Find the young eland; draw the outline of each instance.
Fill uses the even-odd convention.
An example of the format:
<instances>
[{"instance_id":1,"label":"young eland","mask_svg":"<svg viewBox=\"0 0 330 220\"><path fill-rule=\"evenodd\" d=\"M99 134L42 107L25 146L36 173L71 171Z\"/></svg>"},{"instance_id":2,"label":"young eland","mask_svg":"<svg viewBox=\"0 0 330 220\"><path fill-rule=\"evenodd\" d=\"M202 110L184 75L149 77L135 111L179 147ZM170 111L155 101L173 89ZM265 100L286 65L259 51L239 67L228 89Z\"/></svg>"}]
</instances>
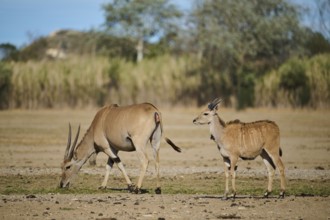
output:
<instances>
[{"instance_id":1,"label":"young eland","mask_svg":"<svg viewBox=\"0 0 330 220\"><path fill-rule=\"evenodd\" d=\"M208 104L207 108L196 118L193 121L194 124L201 125L207 124L209 127L211 135L211 139L215 141L225 164L225 174L226 178L224 198L226 200L229 193L229 172L232 179L232 184L233 198L236 194L235 180L236 176L237 162L239 158L246 160L254 160L259 154L262 158L268 170L268 187L264 197L268 197L272 190L272 184L276 167L278 167L280 173L281 187L280 198L284 198L285 188L285 179L284 166L280 156L282 155L282 151L280 147L280 132L278 127L275 122L267 120L257 121L249 123L244 123L237 120L226 123L221 119L217 112L219 104L222 100L218 98Z\"/></svg>"}]
</instances>

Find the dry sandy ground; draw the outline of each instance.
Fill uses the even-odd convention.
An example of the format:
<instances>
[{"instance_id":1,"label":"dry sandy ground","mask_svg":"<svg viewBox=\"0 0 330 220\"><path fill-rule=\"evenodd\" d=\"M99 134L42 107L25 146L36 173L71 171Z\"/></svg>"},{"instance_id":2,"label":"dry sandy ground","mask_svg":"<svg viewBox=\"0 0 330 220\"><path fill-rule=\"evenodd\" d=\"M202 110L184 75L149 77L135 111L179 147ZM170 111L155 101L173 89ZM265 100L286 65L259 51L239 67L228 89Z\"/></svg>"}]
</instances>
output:
<instances>
[{"instance_id":1,"label":"dry sandy ground","mask_svg":"<svg viewBox=\"0 0 330 220\"><path fill-rule=\"evenodd\" d=\"M283 200L279 200L274 198L269 199L253 198L239 198L232 200L222 201L218 195L136 195L125 193L116 194L116 192L108 195L104 194L92 195L58 195L14 196L1 196L0 209L1 213L0 218L5 219L329 219L330 215L330 199L321 197L288 197Z\"/></svg>"},{"instance_id":2,"label":"dry sandy ground","mask_svg":"<svg viewBox=\"0 0 330 220\"><path fill-rule=\"evenodd\" d=\"M240 195L236 200L221 201L221 195L194 195L180 194L170 195L166 194L158 195L149 194L133 195L125 192L119 193L111 193L82 195L65 194L0 195L0 219L330 219L330 198L317 196L309 197L302 197L290 196L282 200L275 198L264 199ZM18 111L0 112L0 177L5 178L9 175L34 175L52 173L60 174L59 166L63 157L67 132L67 124L70 120L75 129L80 122L83 131L87 129L96 111L92 110L76 111L69 110L63 111ZM330 182L330 122L329 111L302 111L261 109L238 112L230 109L223 109L220 114L226 121L238 118L244 121L267 119L276 121L281 130L281 145L284 153L283 160L286 166L287 178L306 180L316 179ZM173 110L165 109L163 112L165 135L183 148L183 154L177 154L162 142L161 158L162 176L180 175L209 172L222 172L222 163L217 149L209 138L208 127L199 127L192 124L192 119L199 113L200 109L187 109L179 108ZM266 179L266 171L261 159L259 158L254 161L240 161L237 177L244 176L259 176ZM130 176L138 176L138 161L135 153L121 153L121 158ZM99 155L96 168L83 167L82 172L100 174L104 172L103 167L106 160L105 155ZM151 161L146 178L153 173ZM114 174L121 176L115 167Z\"/></svg>"}]
</instances>

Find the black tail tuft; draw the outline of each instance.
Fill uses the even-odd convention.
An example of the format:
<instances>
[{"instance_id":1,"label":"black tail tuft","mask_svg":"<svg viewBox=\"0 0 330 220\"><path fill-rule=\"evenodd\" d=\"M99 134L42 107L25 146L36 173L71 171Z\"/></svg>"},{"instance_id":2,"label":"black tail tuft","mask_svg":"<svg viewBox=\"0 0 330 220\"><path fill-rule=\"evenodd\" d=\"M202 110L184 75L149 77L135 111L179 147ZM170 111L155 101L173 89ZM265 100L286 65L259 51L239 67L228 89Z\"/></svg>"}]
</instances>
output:
<instances>
[{"instance_id":1,"label":"black tail tuft","mask_svg":"<svg viewBox=\"0 0 330 220\"><path fill-rule=\"evenodd\" d=\"M279 152L280 158L282 155L282 149L280 147Z\"/></svg>"},{"instance_id":2,"label":"black tail tuft","mask_svg":"<svg viewBox=\"0 0 330 220\"><path fill-rule=\"evenodd\" d=\"M170 145L171 145L174 150L181 153L181 148L180 148L173 143L170 139L166 138L165 137L166 142Z\"/></svg>"}]
</instances>

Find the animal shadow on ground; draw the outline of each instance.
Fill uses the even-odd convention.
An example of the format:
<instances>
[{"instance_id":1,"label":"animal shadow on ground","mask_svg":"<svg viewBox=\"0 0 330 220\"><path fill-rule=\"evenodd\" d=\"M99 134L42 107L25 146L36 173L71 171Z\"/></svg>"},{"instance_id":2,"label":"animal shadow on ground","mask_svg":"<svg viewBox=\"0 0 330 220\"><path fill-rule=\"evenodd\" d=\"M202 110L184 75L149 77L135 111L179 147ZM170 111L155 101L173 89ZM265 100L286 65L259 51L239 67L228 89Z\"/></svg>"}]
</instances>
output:
<instances>
[{"instance_id":1,"label":"animal shadow on ground","mask_svg":"<svg viewBox=\"0 0 330 220\"><path fill-rule=\"evenodd\" d=\"M130 192L129 188L120 188L106 187L105 189L99 189L101 190L108 191L112 191L125 192L132 193L134 192ZM149 192L149 190L145 189L140 189L139 194L148 194Z\"/></svg>"}]
</instances>

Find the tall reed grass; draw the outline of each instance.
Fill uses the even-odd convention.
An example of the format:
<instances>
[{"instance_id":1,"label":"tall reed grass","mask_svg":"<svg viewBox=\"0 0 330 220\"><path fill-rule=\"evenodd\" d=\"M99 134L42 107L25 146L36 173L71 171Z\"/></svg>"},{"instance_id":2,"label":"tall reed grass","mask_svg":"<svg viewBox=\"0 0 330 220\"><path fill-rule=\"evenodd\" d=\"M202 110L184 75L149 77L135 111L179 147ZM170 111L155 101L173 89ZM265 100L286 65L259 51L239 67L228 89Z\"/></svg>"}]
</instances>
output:
<instances>
[{"instance_id":1,"label":"tall reed grass","mask_svg":"<svg viewBox=\"0 0 330 220\"><path fill-rule=\"evenodd\" d=\"M66 60L45 60L41 62L19 62L6 64L0 63L0 108L23 108L28 109L100 106L110 103L117 103L121 105L143 102L151 102L157 105L192 105L203 104L215 97L233 97L233 94L219 94L219 88L226 88L233 82L217 79L225 74L214 73L208 76L202 70L202 66L196 57L190 56L177 58L169 55L144 60L140 63L134 63L119 59L110 59L103 57L72 57ZM310 59L301 59L295 58L286 62L278 69L270 72L260 79L252 82L251 89L242 91L246 93L254 93L252 101L256 107L265 106L330 108L330 54L316 56ZM225 102L231 105L243 100L231 99ZM222 91L231 91L222 89Z\"/></svg>"},{"instance_id":2,"label":"tall reed grass","mask_svg":"<svg viewBox=\"0 0 330 220\"><path fill-rule=\"evenodd\" d=\"M25 108L29 109L48 108L99 106L109 103L129 104L148 101L156 104L171 105L179 101L178 97L188 86L197 87L198 79L186 76L186 72L198 65L190 58L182 58L178 59L168 56L164 56L149 60L145 60L138 64L117 59L112 60L102 57L72 57L67 60L63 60L35 62L31 61L24 63L11 63L12 73L11 80L9 104L9 108Z\"/></svg>"},{"instance_id":3,"label":"tall reed grass","mask_svg":"<svg viewBox=\"0 0 330 220\"><path fill-rule=\"evenodd\" d=\"M41 108L49 108L69 106L95 105L98 101L97 99L98 95L101 91L104 75L107 70L108 63L103 59L94 60L83 57L81 58L76 58L65 61L52 61L34 62L30 61L26 63L12 63L12 74L10 98L9 106L12 108L26 108L30 109Z\"/></svg>"}]
</instances>

